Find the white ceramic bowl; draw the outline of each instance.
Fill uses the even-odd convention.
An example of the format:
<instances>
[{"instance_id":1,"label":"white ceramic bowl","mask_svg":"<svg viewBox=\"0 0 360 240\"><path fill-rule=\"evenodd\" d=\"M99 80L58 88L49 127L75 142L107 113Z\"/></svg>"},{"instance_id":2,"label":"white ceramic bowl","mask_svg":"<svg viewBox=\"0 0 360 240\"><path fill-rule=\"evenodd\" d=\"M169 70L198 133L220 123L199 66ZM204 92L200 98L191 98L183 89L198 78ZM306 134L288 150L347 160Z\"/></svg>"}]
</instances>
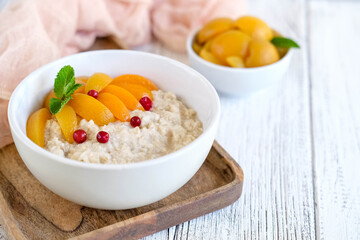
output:
<instances>
[{"instance_id":1,"label":"white ceramic bowl","mask_svg":"<svg viewBox=\"0 0 360 240\"><path fill-rule=\"evenodd\" d=\"M219 92L225 95L245 97L252 94L269 87L281 80L289 65L293 50L290 48L285 56L275 63L266 66L253 68L234 68L218 65L207 61L201 58L192 48L193 39L196 34L196 32L188 37L186 45L190 66L205 76Z\"/></svg>"},{"instance_id":2,"label":"white ceramic bowl","mask_svg":"<svg viewBox=\"0 0 360 240\"><path fill-rule=\"evenodd\" d=\"M218 95L210 83L200 74L188 66L168 58L148 53L120 50L106 50L81 53L60 59L44 66L32 73L21 82L12 94L8 109L8 114L12 135L19 154L33 175L50 190L68 200L89 207L104 209L124 209L133 208L149 204L159 200L173 193L187 182L193 176L203 163L212 145L217 128L220 114L220 105ZM149 78L157 84L160 89L173 92L189 106L195 110L203 124L204 132L194 141L190 144L177 151L159 158L137 163L113 165L84 163L55 155L36 145L26 135L26 122L30 114L41 107L44 97L53 87L55 75L63 65L70 65L74 67L76 75L90 75L96 72L104 72L113 77L127 73L135 73Z\"/></svg>"}]
</instances>

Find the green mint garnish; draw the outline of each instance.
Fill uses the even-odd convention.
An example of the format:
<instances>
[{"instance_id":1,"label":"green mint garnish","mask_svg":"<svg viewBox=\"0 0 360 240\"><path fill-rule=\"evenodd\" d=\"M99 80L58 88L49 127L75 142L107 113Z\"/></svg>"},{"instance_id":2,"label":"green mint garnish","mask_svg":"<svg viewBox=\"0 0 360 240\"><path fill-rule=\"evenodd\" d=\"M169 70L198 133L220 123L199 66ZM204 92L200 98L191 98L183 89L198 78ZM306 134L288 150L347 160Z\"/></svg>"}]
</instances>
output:
<instances>
[{"instance_id":1,"label":"green mint garnish","mask_svg":"<svg viewBox=\"0 0 360 240\"><path fill-rule=\"evenodd\" d=\"M271 41L271 43L277 47L284 48L300 48L300 47L296 42L291 39L282 37L274 37Z\"/></svg>"},{"instance_id":2,"label":"green mint garnish","mask_svg":"<svg viewBox=\"0 0 360 240\"><path fill-rule=\"evenodd\" d=\"M58 73L54 83L54 91L56 98L52 98L51 97L49 106L51 114L57 114L66 104L71 98L71 95L83 84L76 84L75 81L75 77L74 70L71 66L67 65L62 68L61 69Z\"/></svg>"}]
</instances>

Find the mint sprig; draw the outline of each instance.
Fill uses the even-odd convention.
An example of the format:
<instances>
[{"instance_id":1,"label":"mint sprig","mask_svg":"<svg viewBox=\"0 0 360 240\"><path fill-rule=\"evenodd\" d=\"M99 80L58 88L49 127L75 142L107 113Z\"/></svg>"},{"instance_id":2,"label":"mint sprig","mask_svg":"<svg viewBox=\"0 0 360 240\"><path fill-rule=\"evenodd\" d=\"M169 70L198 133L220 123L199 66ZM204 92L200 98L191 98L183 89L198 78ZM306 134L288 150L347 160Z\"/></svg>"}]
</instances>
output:
<instances>
[{"instance_id":1,"label":"mint sprig","mask_svg":"<svg viewBox=\"0 0 360 240\"><path fill-rule=\"evenodd\" d=\"M282 37L274 37L271 41L272 44L277 47L284 48L300 48L300 47L296 42L291 39Z\"/></svg>"},{"instance_id":2,"label":"mint sprig","mask_svg":"<svg viewBox=\"0 0 360 240\"><path fill-rule=\"evenodd\" d=\"M49 106L51 114L57 114L66 104L71 98L71 95L83 84L76 84L75 81L75 75L74 70L71 66L67 65L60 69L55 79L54 86L54 91L56 98L52 98L51 97Z\"/></svg>"}]
</instances>

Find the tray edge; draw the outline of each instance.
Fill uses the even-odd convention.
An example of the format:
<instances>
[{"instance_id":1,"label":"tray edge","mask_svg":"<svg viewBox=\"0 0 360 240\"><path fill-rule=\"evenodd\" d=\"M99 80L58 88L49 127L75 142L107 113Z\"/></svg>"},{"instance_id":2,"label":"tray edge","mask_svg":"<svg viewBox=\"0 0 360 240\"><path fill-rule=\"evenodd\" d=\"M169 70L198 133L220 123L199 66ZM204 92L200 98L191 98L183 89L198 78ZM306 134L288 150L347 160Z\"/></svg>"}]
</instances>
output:
<instances>
[{"instance_id":1,"label":"tray edge","mask_svg":"<svg viewBox=\"0 0 360 240\"><path fill-rule=\"evenodd\" d=\"M111 225L84 234L68 239L82 239L86 240L95 239L138 239L155 233L168 228L199 217L217 210L221 209L230 205L240 198L242 191L244 175L242 168L239 165L221 146L217 141L214 141L213 146L223 157L234 173L234 178L231 182L220 187L207 192L172 205L163 207ZM216 202L221 199L227 199L220 205L211 205L210 208L204 209L195 204L201 202L200 206L207 205L203 202ZM179 212L181 212L180 218L172 219L166 218L167 215L173 215ZM192 211L190 216L183 213L187 210ZM159 218L164 218L168 219L165 222ZM194 205L197 207L193 209ZM132 227L136 225L136 228Z\"/></svg>"}]
</instances>

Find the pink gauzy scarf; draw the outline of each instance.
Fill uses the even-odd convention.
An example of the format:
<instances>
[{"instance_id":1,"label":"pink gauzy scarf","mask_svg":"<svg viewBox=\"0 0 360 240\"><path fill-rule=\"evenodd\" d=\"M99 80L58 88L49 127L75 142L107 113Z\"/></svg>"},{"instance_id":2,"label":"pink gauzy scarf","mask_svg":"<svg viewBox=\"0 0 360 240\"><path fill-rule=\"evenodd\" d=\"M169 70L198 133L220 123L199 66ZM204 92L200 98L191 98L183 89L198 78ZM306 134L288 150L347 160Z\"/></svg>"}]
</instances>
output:
<instances>
[{"instance_id":1,"label":"pink gauzy scarf","mask_svg":"<svg viewBox=\"0 0 360 240\"><path fill-rule=\"evenodd\" d=\"M130 47L148 43L153 35L167 47L179 51L184 51L186 37L193 30L198 28L211 19L224 16L235 18L244 13L245 7L244 0L18 0L8 4L0 12L0 148L12 142L7 117L7 106L11 93L20 81L31 72L43 65L58 58L87 49L94 43L96 37L111 36L114 41Z\"/></svg>"}]
</instances>

